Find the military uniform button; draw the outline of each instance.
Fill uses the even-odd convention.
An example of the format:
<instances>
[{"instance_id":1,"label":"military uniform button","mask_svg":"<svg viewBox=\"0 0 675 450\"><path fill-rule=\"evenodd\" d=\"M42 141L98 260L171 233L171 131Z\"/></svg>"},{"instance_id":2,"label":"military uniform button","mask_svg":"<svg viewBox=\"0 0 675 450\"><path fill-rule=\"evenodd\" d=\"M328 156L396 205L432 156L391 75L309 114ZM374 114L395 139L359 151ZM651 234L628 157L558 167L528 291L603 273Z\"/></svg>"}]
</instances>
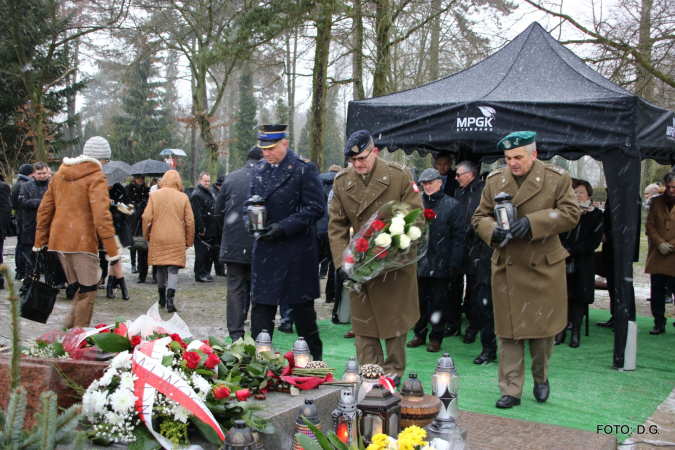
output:
<instances>
[{"instance_id":1,"label":"military uniform button","mask_svg":"<svg viewBox=\"0 0 675 450\"><path fill-rule=\"evenodd\" d=\"M358 217L359 222L360 221L363 221L363 218L362 217Z\"/></svg>"},{"instance_id":2,"label":"military uniform button","mask_svg":"<svg viewBox=\"0 0 675 450\"><path fill-rule=\"evenodd\" d=\"M508 262L508 265L511 266L513 265L513 262Z\"/></svg>"},{"instance_id":3,"label":"military uniform button","mask_svg":"<svg viewBox=\"0 0 675 450\"><path fill-rule=\"evenodd\" d=\"M535 267L536 265L536 263L531 263L532 267Z\"/></svg>"}]
</instances>

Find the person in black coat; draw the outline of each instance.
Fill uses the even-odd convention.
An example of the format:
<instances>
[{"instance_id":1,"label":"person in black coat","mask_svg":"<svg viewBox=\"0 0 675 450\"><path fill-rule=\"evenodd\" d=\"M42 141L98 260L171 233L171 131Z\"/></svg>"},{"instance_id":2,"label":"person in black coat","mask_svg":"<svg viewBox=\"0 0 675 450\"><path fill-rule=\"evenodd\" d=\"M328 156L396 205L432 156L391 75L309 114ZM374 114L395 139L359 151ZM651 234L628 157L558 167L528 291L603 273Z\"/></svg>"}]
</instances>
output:
<instances>
[{"instance_id":1,"label":"person in black coat","mask_svg":"<svg viewBox=\"0 0 675 450\"><path fill-rule=\"evenodd\" d=\"M3 264L3 257L4 241L6 237L6 232L10 219L12 210L11 197L11 190L8 184L4 183L4 177L0 173L0 264ZM4 277L0 276L0 289L4 289Z\"/></svg>"},{"instance_id":2,"label":"person in black coat","mask_svg":"<svg viewBox=\"0 0 675 450\"><path fill-rule=\"evenodd\" d=\"M309 160L296 154L288 149L288 142L285 138L287 125L261 125L258 136L258 146L262 148L265 160L254 167L249 194L249 198L258 195L264 199L268 218L268 231L254 242L252 265L252 295L251 334L254 339L265 328L272 336L275 316L278 305L290 305L299 335L304 337L315 360L322 360L322 344L317 326L314 300L320 296L315 224L323 216L325 209L322 186L316 166Z\"/></svg>"},{"instance_id":3,"label":"person in black coat","mask_svg":"<svg viewBox=\"0 0 675 450\"><path fill-rule=\"evenodd\" d=\"M461 268L463 261L463 251L465 239L465 226L462 215L462 208L458 201L444 193L442 189L442 176L437 169L426 169L418 178L424 189L422 196L425 208L433 211L435 216L430 222L429 245L426 255L419 260L417 265L420 318L413 329L415 337L405 345L410 348L415 348L425 344L428 330L428 312L431 312L432 329L429 335L430 341L426 351L433 352L440 351L444 328L442 317L446 310L443 306L448 296L449 276Z\"/></svg>"},{"instance_id":4,"label":"person in black coat","mask_svg":"<svg viewBox=\"0 0 675 450\"><path fill-rule=\"evenodd\" d=\"M36 262L34 252L32 251L35 241L35 236L37 225L37 212L43 197L47 190L49 182L47 165L42 162L38 162L33 167L34 171L33 175L35 179L22 184L18 197L18 201L14 208L18 207L17 211L21 211L21 218L20 233L18 238L20 250L29 272Z\"/></svg>"},{"instance_id":5,"label":"person in black coat","mask_svg":"<svg viewBox=\"0 0 675 450\"><path fill-rule=\"evenodd\" d=\"M319 269L320 278L327 278L325 293L326 297L326 303L331 303L335 302L335 290L334 275L335 271L328 238L328 225L329 221L328 208L328 198L333 188L333 182L336 175L342 169L337 165L331 165L326 173L320 174L320 178L323 184L323 191L326 202L326 211L323 217L317 223L317 244L319 252L320 271Z\"/></svg>"},{"instance_id":6,"label":"person in black coat","mask_svg":"<svg viewBox=\"0 0 675 450\"><path fill-rule=\"evenodd\" d=\"M587 181L574 179L572 185L582 211L580 220L576 227L569 231L560 235L561 243L570 255L566 260L568 303L568 317L572 325L572 332L569 346L573 348L580 347L580 332L582 321L588 305L594 303L595 281L595 251L601 242L603 233L603 213L592 205L591 197L593 191L591 185ZM554 339L554 346L564 342L566 337L566 330L562 330Z\"/></svg>"},{"instance_id":7,"label":"person in black coat","mask_svg":"<svg viewBox=\"0 0 675 450\"><path fill-rule=\"evenodd\" d=\"M27 272L26 263L20 248L20 237L22 226L22 219L23 215L22 211L19 207L19 195L23 184L32 181L30 177L34 171L32 164L24 164L20 167L18 176L12 187L12 207L14 208L18 231L17 236L17 242L15 250L15 280L22 280L25 276Z\"/></svg>"},{"instance_id":8,"label":"person in black coat","mask_svg":"<svg viewBox=\"0 0 675 450\"><path fill-rule=\"evenodd\" d=\"M128 216L129 224L133 236L137 236L142 235L142 231L139 235L135 232L138 220L141 216L135 212L142 202L147 202L149 194L149 189L145 183L145 179L143 175L135 175L133 182L127 185L126 188L127 194L129 198L129 204L134 207L134 213ZM134 274L139 272L137 262L138 251L130 247L131 273ZM146 267L147 265L147 251L146 253Z\"/></svg>"},{"instance_id":9,"label":"person in black coat","mask_svg":"<svg viewBox=\"0 0 675 450\"><path fill-rule=\"evenodd\" d=\"M456 171L452 169L453 159L452 155L447 152L441 152L436 156L435 167L441 174L443 183L442 188L446 195L453 197L457 188L459 185L456 179Z\"/></svg>"},{"instance_id":10,"label":"person in black coat","mask_svg":"<svg viewBox=\"0 0 675 450\"><path fill-rule=\"evenodd\" d=\"M233 342L244 336L244 323L249 310L251 291L251 266L252 260L253 238L248 234L242 214L249 190L253 168L262 157L262 150L255 145L248 153L247 160L243 167L227 175L219 191L215 208L215 216L222 230L219 259L220 265L227 264L227 293L226 316L229 335Z\"/></svg>"},{"instance_id":11,"label":"person in black coat","mask_svg":"<svg viewBox=\"0 0 675 450\"><path fill-rule=\"evenodd\" d=\"M218 225L214 215L215 199L213 193L210 189L210 174L203 172L199 176L198 183L190 197L190 201L194 215L195 225L195 237L194 241L195 253L194 273L196 282L212 282L213 278L210 275L212 264L219 266L218 259L216 242L220 237Z\"/></svg>"},{"instance_id":12,"label":"person in black coat","mask_svg":"<svg viewBox=\"0 0 675 450\"><path fill-rule=\"evenodd\" d=\"M119 183L115 183L109 186L110 210L115 231L121 245L125 248L130 247L133 243L132 232L129 225L129 218L131 211L128 207L130 200L126 189ZM128 300L130 299L123 273L121 263L117 262L111 264L108 272L108 262L105 257L103 250L102 244L99 244L100 263L102 268L103 278L109 273L105 287L107 297L112 299L115 298L115 289L120 288L123 300Z\"/></svg>"}]
</instances>

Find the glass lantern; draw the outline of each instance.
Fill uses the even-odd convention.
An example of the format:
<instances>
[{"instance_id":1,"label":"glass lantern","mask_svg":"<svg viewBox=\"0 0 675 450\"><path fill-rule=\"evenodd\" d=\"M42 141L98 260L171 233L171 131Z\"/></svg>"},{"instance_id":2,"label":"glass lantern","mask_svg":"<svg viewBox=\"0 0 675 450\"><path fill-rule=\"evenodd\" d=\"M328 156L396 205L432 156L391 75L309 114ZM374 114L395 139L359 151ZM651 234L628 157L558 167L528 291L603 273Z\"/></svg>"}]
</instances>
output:
<instances>
[{"instance_id":1,"label":"glass lantern","mask_svg":"<svg viewBox=\"0 0 675 450\"><path fill-rule=\"evenodd\" d=\"M459 413L457 400L458 396L459 377L453 361L447 352L439 360L435 371L432 376L432 394L441 400L441 407L437 416L427 429L435 436L441 437L453 434L461 434L456 422Z\"/></svg>"},{"instance_id":2,"label":"glass lantern","mask_svg":"<svg viewBox=\"0 0 675 450\"><path fill-rule=\"evenodd\" d=\"M404 381L402 385L401 392L402 397L411 402L421 402L425 397L423 386L416 373L410 373L409 378Z\"/></svg>"},{"instance_id":3,"label":"glass lantern","mask_svg":"<svg viewBox=\"0 0 675 450\"><path fill-rule=\"evenodd\" d=\"M350 357L348 362L344 373L342 376L341 380L346 382L355 383L352 387L352 391L354 398L357 398L358 390L361 382L361 378L359 374L359 367L355 357Z\"/></svg>"},{"instance_id":4,"label":"glass lantern","mask_svg":"<svg viewBox=\"0 0 675 450\"><path fill-rule=\"evenodd\" d=\"M272 346L272 342L271 337L267 330L263 329L256 338L255 342L256 352L261 355L263 352L274 351L274 347Z\"/></svg>"},{"instance_id":5,"label":"glass lantern","mask_svg":"<svg viewBox=\"0 0 675 450\"><path fill-rule=\"evenodd\" d=\"M258 240L262 234L267 230L267 210L265 206L265 201L260 195L255 195L247 200L248 205L246 211L249 222L249 228L253 230L253 237Z\"/></svg>"},{"instance_id":6,"label":"glass lantern","mask_svg":"<svg viewBox=\"0 0 675 450\"><path fill-rule=\"evenodd\" d=\"M510 231L511 227L517 218L517 213L516 208L510 201L513 197L513 195L503 192L502 192L493 198L498 204L494 207L495 219L499 225L507 232L506 237L499 246L502 247L510 240L514 238Z\"/></svg>"},{"instance_id":7,"label":"glass lantern","mask_svg":"<svg viewBox=\"0 0 675 450\"><path fill-rule=\"evenodd\" d=\"M316 442L318 442L312 431L306 424L303 418L303 416L307 419L321 431L321 426L320 419L317 408L312 399L305 399L304 405L300 407L295 423L294 437L291 450L302 450L302 447L295 436L298 432L306 435Z\"/></svg>"},{"instance_id":8,"label":"glass lantern","mask_svg":"<svg viewBox=\"0 0 675 450\"><path fill-rule=\"evenodd\" d=\"M362 425L361 428L364 445L369 445L372 441L373 436L379 433L385 434L396 439L400 431L401 413L400 398L389 391L379 384L375 384L372 388L366 395L364 399L357 405L363 415L361 421Z\"/></svg>"},{"instance_id":9,"label":"glass lantern","mask_svg":"<svg viewBox=\"0 0 675 450\"><path fill-rule=\"evenodd\" d=\"M245 420L235 420L232 428L226 434L224 443L221 450L254 450L256 445L254 436L251 430L247 426Z\"/></svg>"},{"instance_id":10,"label":"glass lantern","mask_svg":"<svg viewBox=\"0 0 675 450\"><path fill-rule=\"evenodd\" d=\"M353 443L358 444L359 440L359 424L362 412L358 409L350 389L343 389L341 395L341 399L337 408L332 412L334 432L340 440L349 446Z\"/></svg>"},{"instance_id":11,"label":"glass lantern","mask_svg":"<svg viewBox=\"0 0 675 450\"><path fill-rule=\"evenodd\" d=\"M293 347L292 352L294 356L295 366L299 368L305 368L311 359L309 347L307 343L302 336L298 338Z\"/></svg>"}]
</instances>

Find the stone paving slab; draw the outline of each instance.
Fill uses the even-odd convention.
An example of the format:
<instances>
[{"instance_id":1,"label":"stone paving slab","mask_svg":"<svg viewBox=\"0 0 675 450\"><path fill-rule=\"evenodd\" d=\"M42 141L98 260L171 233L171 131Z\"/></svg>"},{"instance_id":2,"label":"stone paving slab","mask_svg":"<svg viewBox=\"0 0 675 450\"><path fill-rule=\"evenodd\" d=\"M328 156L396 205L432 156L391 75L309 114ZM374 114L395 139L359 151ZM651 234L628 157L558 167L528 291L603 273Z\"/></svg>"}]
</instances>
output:
<instances>
[{"instance_id":1,"label":"stone paving slab","mask_svg":"<svg viewBox=\"0 0 675 450\"><path fill-rule=\"evenodd\" d=\"M562 427L465 411L460 411L457 425L468 430L467 443L470 450L500 450L505 449L532 450L596 450L615 450L617 446L616 436L592 433L585 431Z\"/></svg>"}]
</instances>

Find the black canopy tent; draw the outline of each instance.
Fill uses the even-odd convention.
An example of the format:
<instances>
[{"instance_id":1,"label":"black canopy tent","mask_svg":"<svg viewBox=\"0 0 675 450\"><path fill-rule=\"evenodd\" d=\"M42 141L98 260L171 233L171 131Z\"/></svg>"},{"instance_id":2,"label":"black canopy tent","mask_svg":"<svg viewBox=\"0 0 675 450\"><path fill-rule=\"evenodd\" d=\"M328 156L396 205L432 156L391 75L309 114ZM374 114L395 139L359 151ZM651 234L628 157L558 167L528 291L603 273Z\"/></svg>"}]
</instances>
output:
<instances>
[{"instance_id":1,"label":"black canopy tent","mask_svg":"<svg viewBox=\"0 0 675 450\"><path fill-rule=\"evenodd\" d=\"M596 72L548 34L538 23L533 23L526 30L496 53L470 68L420 87L393 94L350 103L348 108L347 135L364 128L371 132L378 147L394 151L400 148L408 154L417 151L422 155L443 150L457 153L468 150L472 159L493 160L502 155L496 150L497 141L514 130L536 130L540 159L548 159L556 154L572 160L588 155L602 162L608 186L613 230L615 253L616 287L614 367L623 368L628 322L634 300L632 281L632 259L638 225L634 219L639 213L640 158L652 158L662 163L675 163L675 113L652 105L616 85Z\"/></svg>"}]
</instances>

